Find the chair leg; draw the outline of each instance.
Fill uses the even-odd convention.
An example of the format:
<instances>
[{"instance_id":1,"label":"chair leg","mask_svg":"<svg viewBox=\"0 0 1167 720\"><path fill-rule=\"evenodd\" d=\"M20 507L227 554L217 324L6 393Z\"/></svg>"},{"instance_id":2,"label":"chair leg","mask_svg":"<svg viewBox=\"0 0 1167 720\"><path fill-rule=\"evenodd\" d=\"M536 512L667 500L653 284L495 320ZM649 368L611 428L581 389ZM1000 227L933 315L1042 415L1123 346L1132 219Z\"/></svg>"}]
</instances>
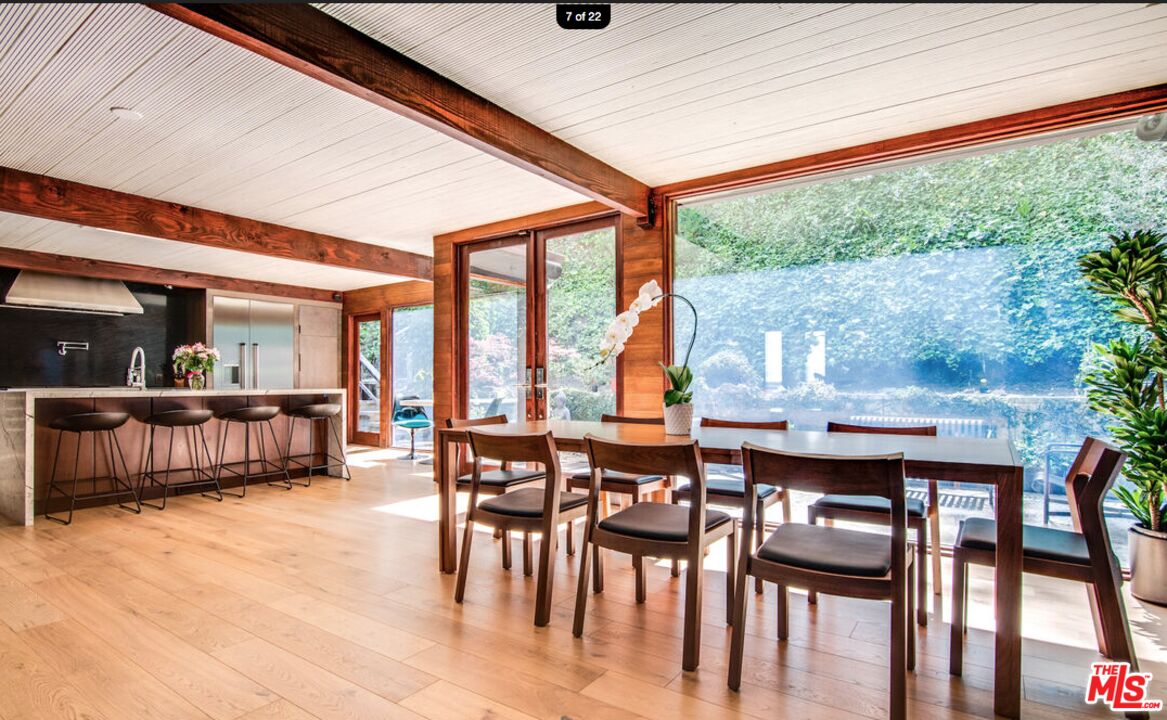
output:
<instances>
[{"instance_id":1,"label":"chair leg","mask_svg":"<svg viewBox=\"0 0 1167 720\"><path fill-rule=\"evenodd\" d=\"M589 568L591 543L591 530L593 523L593 516L589 513L581 542L580 553L580 564L577 585L573 623L573 636L577 638L582 636L586 611Z\"/></svg>"},{"instance_id":2,"label":"chair leg","mask_svg":"<svg viewBox=\"0 0 1167 720\"><path fill-rule=\"evenodd\" d=\"M914 592L917 603L916 613L916 621L919 626L926 627L928 623L927 600L927 574L926 569L928 565L928 543L927 522L926 518L921 518L916 528L916 547L915 570L916 586Z\"/></svg>"},{"instance_id":3,"label":"chair leg","mask_svg":"<svg viewBox=\"0 0 1167 720\"><path fill-rule=\"evenodd\" d=\"M726 625L732 625L733 621L734 595L736 580L734 569L737 555L737 539L736 524L730 534L726 539L727 548L726 583ZM743 543L750 534L743 531Z\"/></svg>"},{"instance_id":4,"label":"chair leg","mask_svg":"<svg viewBox=\"0 0 1167 720\"><path fill-rule=\"evenodd\" d=\"M1117 662L1128 662L1134 671L1138 668L1125 607L1121 594L1121 586L1116 582L1102 582L1092 585L1098 606L1100 622L1103 633L1103 642L1107 650L1107 657Z\"/></svg>"},{"instance_id":5,"label":"chair leg","mask_svg":"<svg viewBox=\"0 0 1167 720\"><path fill-rule=\"evenodd\" d=\"M765 539L765 506L762 500L759 498L756 509L755 537L755 548L760 548ZM764 584L762 579L759 577L755 579L755 594L763 594L764 590ZM744 527L742 541L744 543L748 542L750 533Z\"/></svg>"},{"instance_id":6,"label":"chair leg","mask_svg":"<svg viewBox=\"0 0 1167 720\"><path fill-rule=\"evenodd\" d=\"M463 603L463 601L472 543L474 522L469 513L466 518L456 584L455 595L455 603Z\"/></svg>"},{"instance_id":7,"label":"chair leg","mask_svg":"<svg viewBox=\"0 0 1167 720\"><path fill-rule=\"evenodd\" d=\"M963 667L963 648L966 606L967 602L966 588L967 582L967 566L960 552L958 548L953 552L952 595L952 602L950 632L950 647L949 651L950 667L949 671L951 675L961 676Z\"/></svg>"},{"instance_id":8,"label":"chair leg","mask_svg":"<svg viewBox=\"0 0 1167 720\"><path fill-rule=\"evenodd\" d=\"M533 559L532 534L528 531L524 531L523 536L523 568L524 576L528 577L532 576L533 572L532 564Z\"/></svg>"},{"instance_id":9,"label":"chair leg","mask_svg":"<svg viewBox=\"0 0 1167 720\"><path fill-rule=\"evenodd\" d=\"M511 536L510 531L504 529L501 533L502 566L504 570L510 570L512 566L512 557Z\"/></svg>"},{"instance_id":10,"label":"chair leg","mask_svg":"<svg viewBox=\"0 0 1167 720\"><path fill-rule=\"evenodd\" d=\"M917 583L913 588L912 575L919 576L923 575L924 565L914 562L909 569L909 576L907 580L906 597L906 614L907 620L905 629L906 635L906 667L908 671L914 671L916 660L916 647L917 631L911 620L916 611L917 602L921 605L925 604L927 598L926 589L921 590ZM925 626L925 623L917 623L921 626Z\"/></svg>"},{"instance_id":11,"label":"chair leg","mask_svg":"<svg viewBox=\"0 0 1167 720\"><path fill-rule=\"evenodd\" d=\"M931 556L931 578L933 595L942 596L942 566L938 482L929 480L929 505L928 509L930 550ZM924 603L923 596L918 601Z\"/></svg>"},{"instance_id":12,"label":"chair leg","mask_svg":"<svg viewBox=\"0 0 1167 720\"><path fill-rule=\"evenodd\" d=\"M699 665L703 579L703 559L704 548L694 543L690 550L686 572L686 583L682 669L686 671L695 671Z\"/></svg>"},{"instance_id":13,"label":"chair leg","mask_svg":"<svg viewBox=\"0 0 1167 720\"><path fill-rule=\"evenodd\" d=\"M637 555L633 555L633 564L635 579L635 595L636 603L643 604L646 600L646 578L644 560L643 556Z\"/></svg>"},{"instance_id":14,"label":"chair leg","mask_svg":"<svg viewBox=\"0 0 1167 720\"><path fill-rule=\"evenodd\" d=\"M566 525L565 536L566 534L566 555L570 557L575 555L574 534L574 521L569 521Z\"/></svg>"},{"instance_id":15,"label":"chair leg","mask_svg":"<svg viewBox=\"0 0 1167 720\"><path fill-rule=\"evenodd\" d=\"M891 604L891 640L892 646L890 656L890 697L889 716L890 720L902 720L906 719L907 649L907 635L911 622L905 600L914 592L909 578L900 578L902 582L899 588L893 587L893 598Z\"/></svg>"},{"instance_id":16,"label":"chair leg","mask_svg":"<svg viewBox=\"0 0 1167 720\"><path fill-rule=\"evenodd\" d=\"M733 609L730 659L729 660L728 686L735 691L740 689L744 650L746 603L746 587L748 571L748 561L743 561L738 563L734 573L735 589L731 605ZM743 545L748 541L748 535L742 538Z\"/></svg>"},{"instance_id":17,"label":"chair leg","mask_svg":"<svg viewBox=\"0 0 1167 720\"><path fill-rule=\"evenodd\" d=\"M139 496L132 483L130 474L116 432L111 429L108 434L112 444L116 449L118 459L120 460L125 479L125 487L127 491L133 498L135 502L135 508L124 507L128 510L140 515L142 510ZM111 450L111 459L112 457L112 448Z\"/></svg>"},{"instance_id":18,"label":"chair leg","mask_svg":"<svg viewBox=\"0 0 1167 720\"><path fill-rule=\"evenodd\" d=\"M818 520L818 515L813 505L807 507L808 519L808 524L812 525L816 525ZM807 592L807 603L813 605L817 603L818 592L812 589ZM829 526L831 524L829 520L825 523Z\"/></svg>"},{"instance_id":19,"label":"chair leg","mask_svg":"<svg viewBox=\"0 0 1167 720\"><path fill-rule=\"evenodd\" d=\"M602 550L598 545L592 543L593 559L593 591L598 594L604 592L604 568L603 570L604 556Z\"/></svg>"},{"instance_id":20,"label":"chair leg","mask_svg":"<svg viewBox=\"0 0 1167 720\"><path fill-rule=\"evenodd\" d=\"M788 591L786 585L777 585L776 605L777 615L777 631L778 639L783 641L788 639L789 630L788 615Z\"/></svg>"}]
</instances>

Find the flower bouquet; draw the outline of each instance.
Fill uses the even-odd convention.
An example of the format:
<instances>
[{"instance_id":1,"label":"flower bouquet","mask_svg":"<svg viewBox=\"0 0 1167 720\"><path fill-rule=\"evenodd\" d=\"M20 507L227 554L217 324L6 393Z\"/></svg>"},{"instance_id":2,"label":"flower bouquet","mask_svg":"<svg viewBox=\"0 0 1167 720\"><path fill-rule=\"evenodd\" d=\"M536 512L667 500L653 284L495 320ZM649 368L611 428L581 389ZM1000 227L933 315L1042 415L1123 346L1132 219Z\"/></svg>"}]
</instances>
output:
<instances>
[{"instance_id":1,"label":"flower bouquet","mask_svg":"<svg viewBox=\"0 0 1167 720\"><path fill-rule=\"evenodd\" d=\"M199 390L204 388L206 383L206 375L213 370L215 363L221 359L221 355L217 349L200 342L188 345L181 345L174 350L172 356L176 385L183 379L191 389Z\"/></svg>"}]
</instances>

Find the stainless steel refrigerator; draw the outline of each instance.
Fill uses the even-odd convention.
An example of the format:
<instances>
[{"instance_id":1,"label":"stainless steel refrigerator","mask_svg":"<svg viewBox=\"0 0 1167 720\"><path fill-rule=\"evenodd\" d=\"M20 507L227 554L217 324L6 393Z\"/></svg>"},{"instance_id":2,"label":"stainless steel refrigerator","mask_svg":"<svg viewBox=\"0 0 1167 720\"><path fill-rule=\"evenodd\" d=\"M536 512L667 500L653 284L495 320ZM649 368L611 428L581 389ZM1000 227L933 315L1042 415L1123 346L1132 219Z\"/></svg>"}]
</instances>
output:
<instances>
[{"instance_id":1,"label":"stainless steel refrigerator","mask_svg":"<svg viewBox=\"0 0 1167 720\"><path fill-rule=\"evenodd\" d=\"M222 356L221 363L213 374L215 387L221 389L239 389L256 388L275 389L292 388L294 384L293 360L294 350L294 306L290 304L221 296L214 296L213 301L213 339Z\"/></svg>"}]
</instances>

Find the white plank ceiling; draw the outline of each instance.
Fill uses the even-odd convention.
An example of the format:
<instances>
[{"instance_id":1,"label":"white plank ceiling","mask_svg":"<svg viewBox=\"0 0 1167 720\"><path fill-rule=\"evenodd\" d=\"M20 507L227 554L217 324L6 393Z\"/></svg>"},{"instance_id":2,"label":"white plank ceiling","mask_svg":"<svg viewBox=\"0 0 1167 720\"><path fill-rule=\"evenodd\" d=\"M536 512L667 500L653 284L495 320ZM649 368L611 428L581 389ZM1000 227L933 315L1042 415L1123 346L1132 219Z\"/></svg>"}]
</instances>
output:
<instances>
[{"instance_id":1,"label":"white plank ceiling","mask_svg":"<svg viewBox=\"0 0 1167 720\"><path fill-rule=\"evenodd\" d=\"M1167 5L1153 4L614 4L612 25L601 31L563 31L556 26L552 4L402 4L321 4L325 11L650 185L654 185L1167 81ZM428 254L433 234L579 202L584 198L422 127L138 5L20 4L0 4L0 165ZM77 229L0 218L0 245L38 249L97 257L92 235L68 238ZM384 282L387 276L333 269L300 272L249 255L247 277L343 289ZM179 255L196 270L215 273L217 250L139 239L133 262L176 268ZM108 112L117 105L143 112L140 121L117 120Z\"/></svg>"}]
</instances>

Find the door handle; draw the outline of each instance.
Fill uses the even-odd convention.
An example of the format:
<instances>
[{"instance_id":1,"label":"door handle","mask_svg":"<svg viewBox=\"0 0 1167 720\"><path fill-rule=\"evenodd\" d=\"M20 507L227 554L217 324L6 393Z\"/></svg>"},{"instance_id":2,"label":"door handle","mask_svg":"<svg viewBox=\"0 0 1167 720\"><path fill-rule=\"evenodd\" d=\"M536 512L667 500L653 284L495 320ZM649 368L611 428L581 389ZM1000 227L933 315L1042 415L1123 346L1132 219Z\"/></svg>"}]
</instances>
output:
<instances>
[{"instance_id":1,"label":"door handle","mask_svg":"<svg viewBox=\"0 0 1167 720\"><path fill-rule=\"evenodd\" d=\"M252 388L258 388L260 365L260 347L259 343L252 343Z\"/></svg>"},{"instance_id":2,"label":"door handle","mask_svg":"<svg viewBox=\"0 0 1167 720\"><path fill-rule=\"evenodd\" d=\"M247 343L239 343L239 378L238 385L240 389L246 389L248 385Z\"/></svg>"}]
</instances>

